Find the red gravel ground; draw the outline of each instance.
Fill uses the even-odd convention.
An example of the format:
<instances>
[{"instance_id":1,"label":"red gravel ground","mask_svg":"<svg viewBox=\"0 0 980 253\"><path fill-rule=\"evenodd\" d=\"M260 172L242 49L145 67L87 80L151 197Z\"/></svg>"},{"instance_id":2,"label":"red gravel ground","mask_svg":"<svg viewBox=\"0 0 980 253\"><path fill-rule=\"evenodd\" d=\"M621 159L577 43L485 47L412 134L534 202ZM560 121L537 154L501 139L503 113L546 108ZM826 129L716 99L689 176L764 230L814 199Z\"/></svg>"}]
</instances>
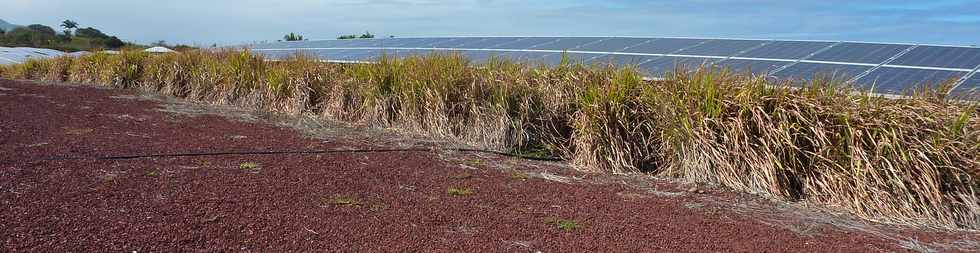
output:
<instances>
[{"instance_id":1,"label":"red gravel ground","mask_svg":"<svg viewBox=\"0 0 980 253\"><path fill-rule=\"evenodd\" d=\"M282 127L264 117L254 121L208 113L194 114L167 112L168 101L137 99L134 92L74 86L53 86L0 79L0 252L115 251L163 252L182 251L334 251L341 252L468 251L521 252L616 251L713 252L724 251L803 252L820 251L977 251L978 233L927 231L861 222L850 218L818 218L799 208L703 186L689 192L691 186L639 176L584 175L570 171L566 166L483 154L435 151L166 157L113 160L51 158L194 152L255 151L394 147L389 137L360 138L355 134L315 138L303 131Z\"/></svg>"}]
</instances>

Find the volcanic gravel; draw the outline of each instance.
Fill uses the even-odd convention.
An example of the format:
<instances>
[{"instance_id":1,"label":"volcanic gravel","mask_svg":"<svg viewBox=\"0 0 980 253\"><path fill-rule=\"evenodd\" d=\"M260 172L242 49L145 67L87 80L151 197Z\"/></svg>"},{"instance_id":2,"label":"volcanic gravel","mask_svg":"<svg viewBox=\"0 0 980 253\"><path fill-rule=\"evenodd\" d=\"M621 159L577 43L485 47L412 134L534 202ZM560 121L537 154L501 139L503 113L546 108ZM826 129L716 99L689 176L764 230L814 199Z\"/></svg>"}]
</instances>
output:
<instances>
[{"instance_id":1,"label":"volcanic gravel","mask_svg":"<svg viewBox=\"0 0 980 253\"><path fill-rule=\"evenodd\" d=\"M762 222L752 215L721 208L699 208L691 202L698 193L680 190L675 197L644 193L625 184L562 182L497 168L498 160L466 154L414 151L343 153L164 157L110 160L90 159L102 156L176 153L331 149L372 146L371 139L360 142L313 138L303 133L260 120L251 122L212 114L189 115L166 112L162 101L142 99L134 92L78 86L48 85L0 79L0 252L102 252L245 251L408 252L421 251L562 252L713 252L912 251L917 245L844 229L822 229L806 232ZM917 232L906 236L926 240L952 236L977 238L975 233ZM580 174L559 166L549 169L564 178L591 178L603 176ZM711 191L703 194L738 195Z\"/></svg>"}]
</instances>

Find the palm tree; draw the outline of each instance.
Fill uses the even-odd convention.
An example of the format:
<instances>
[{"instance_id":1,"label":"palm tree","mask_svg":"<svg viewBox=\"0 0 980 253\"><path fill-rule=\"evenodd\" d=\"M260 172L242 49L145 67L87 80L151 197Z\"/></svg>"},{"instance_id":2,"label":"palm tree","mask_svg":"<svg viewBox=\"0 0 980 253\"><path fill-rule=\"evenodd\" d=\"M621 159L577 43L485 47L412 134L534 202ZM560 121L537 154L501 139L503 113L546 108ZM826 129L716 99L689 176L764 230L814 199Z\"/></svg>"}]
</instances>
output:
<instances>
[{"instance_id":1,"label":"palm tree","mask_svg":"<svg viewBox=\"0 0 980 253\"><path fill-rule=\"evenodd\" d=\"M74 29L78 28L78 23L74 21L70 20L64 20L62 24L60 25L66 29L65 32L66 35L70 36L70 32Z\"/></svg>"}]
</instances>

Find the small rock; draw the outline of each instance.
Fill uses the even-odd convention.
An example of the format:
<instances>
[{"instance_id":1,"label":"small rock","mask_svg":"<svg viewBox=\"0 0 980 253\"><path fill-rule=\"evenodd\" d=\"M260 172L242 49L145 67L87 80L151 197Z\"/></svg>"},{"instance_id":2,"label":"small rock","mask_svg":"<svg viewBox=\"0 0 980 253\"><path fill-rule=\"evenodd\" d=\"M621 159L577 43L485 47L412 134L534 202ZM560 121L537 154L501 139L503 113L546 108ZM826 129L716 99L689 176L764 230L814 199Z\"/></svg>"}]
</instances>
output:
<instances>
[{"instance_id":1,"label":"small rock","mask_svg":"<svg viewBox=\"0 0 980 253\"><path fill-rule=\"evenodd\" d=\"M698 191L697 187L692 187L687 190L690 193L694 193L698 192Z\"/></svg>"}]
</instances>

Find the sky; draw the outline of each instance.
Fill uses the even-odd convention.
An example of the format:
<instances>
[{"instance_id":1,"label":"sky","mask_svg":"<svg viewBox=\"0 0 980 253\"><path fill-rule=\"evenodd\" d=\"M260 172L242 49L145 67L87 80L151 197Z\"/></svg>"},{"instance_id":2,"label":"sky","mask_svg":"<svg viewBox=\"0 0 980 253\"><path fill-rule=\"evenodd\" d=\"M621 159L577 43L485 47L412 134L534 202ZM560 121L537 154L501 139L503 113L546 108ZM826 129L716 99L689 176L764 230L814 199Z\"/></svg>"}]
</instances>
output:
<instances>
[{"instance_id":1,"label":"sky","mask_svg":"<svg viewBox=\"0 0 980 253\"><path fill-rule=\"evenodd\" d=\"M788 1L784 0L694 0L690 1L622 0L538 0L333 0L26 0L1 0L0 19L22 25L38 23L56 27L64 19L75 20L83 27L92 26L125 40L146 43L160 40L195 45L232 45L281 39L285 33L295 32L309 39L331 39L343 34L370 32L380 36L412 37L433 36L506 36L515 35L538 36L606 36L685 37L834 40L969 45L980 45L980 1L952 0L909 1L857 0Z\"/></svg>"}]
</instances>

